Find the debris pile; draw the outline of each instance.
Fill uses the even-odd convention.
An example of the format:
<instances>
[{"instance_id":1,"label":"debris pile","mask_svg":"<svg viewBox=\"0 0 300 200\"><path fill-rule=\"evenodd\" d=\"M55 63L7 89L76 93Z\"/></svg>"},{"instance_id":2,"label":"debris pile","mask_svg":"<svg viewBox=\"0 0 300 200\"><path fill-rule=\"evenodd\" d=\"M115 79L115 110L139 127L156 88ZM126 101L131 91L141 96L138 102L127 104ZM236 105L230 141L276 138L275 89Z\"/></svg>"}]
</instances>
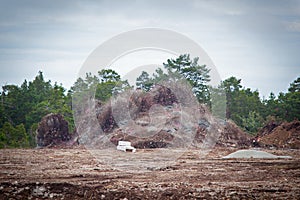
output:
<instances>
[{"instance_id":1,"label":"debris pile","mask_svg":"<svg viewBox=\"0 0 300 200\"><path fill-rule=\"evenodd\" d=\"M129 104L122 108L118 107L120 108L113 108L110 102L103 104L97 101L95 105L96 115L100 126L103 132L107 133L111 133L115 128L119 128L118 124L114 118L118 116L114 116L112 110L115 109L124 109L128 107L130 114L130 118L135 120L138 118L143 119L141 118L147 118L148 113L150 109L153 105L169 106L177 102L176 96L172 93L171 89L166 87L162 85L158 85L149 92L145 92L137 90L131 95L126 103ZM123 110L124 113L127 110ZM142 120L141 121L145 122Z\"/></svg>"},{"instance_id":2,"label":"debris pile","mask_svg":"<svg viewBox=\"0 0 300 200\"><path fill-rule=\"evenodd\" d=\"M126 126L122 126L114 130L110 140L113 144L117 145L118 141L123 140L130 141L135 148L161 148L179 146L181 147L185 145L173 144L175 143L186 142L188 146L190 142L194 147L203 147L203 142L209 147L215 144L218 146L227 147L246 147L250 146L250 137L231 121L225 121L214 118L207 107L201 104L194 108L195 116L199 117L189 116L192 112L179 108L178 100L171 90L163 86L159 86L147 93L139 91L133 93L130 97L129 105L131 122L132 123L126 122ZM158 128L156 133L152 133L148 135L143 135L146 137L141 137L146 130L140 127L149 127L153 121L156 121L154 125ZM156 105L160 106L158 110L151 117L151 113ZM124 111L118 113L122 115ZM177 138L178 141L174 142Z\"/></svg>"},{"instance_id":3,"label":"debris pile","mask_svg":"<svg viewBox=\"0 0 300 200\"><path fill-rule=\"evenodd\" d=\"M69 132L68 125L68 121L64 120L63 116L59 114L55 114L51 113L43 117L41 121L38 126L36 139L38 148L39 147L48 147L53 146L60 145L64 143L66 144L71 141L71 135Z\"/></svg>"},{"instance_id":4,"label":"debris pile","mask_svg":"<svg viewBox=\"0 0 300 200\"><path fill-rule=\"evenodd\" d=\"M250 136L239 128L234 122L229 120L225 122L224 130L222 132L217 142L217 145L220 146L242 147L244 147L250 146Z\"/></svg>"},{"instance_id":5,"label":"debris pile","mask_svg":"<svg viewBox=\"0 0 300 200\"><path fill-rule=\"evenodd\" d=\"M161 131L152 136L148 137L145 137L145 138L127 134L122 131L121 129L118 129L112 136L110 140L113 144L117 145L119 143L117 142L122 140L129 141L130 141L133 147L141 149L150 148L164 148L168 147L171 143L174 137L173 135L165 131Z\"/></svg>"},{"instance_id":6,"label":"debris pile","mask_svg":"<svg viewBox=\"0 0 300 200\"><path fill-rule=\"evenodd\" d=\"M258 134L257 139L260 146L270 147L283 148L300 149L300 121L296 120L295 120L291 122L285 122L276 124L275 122L271 122L266 125L266 126L262 128Z\"/></svg>"},{"instance_id":7,"label":"debris pile","mask_svg":"<svg viewBox=\"0 0 300 200\"><path fill-rule=\"evenodd\" d=\"M243 131L232 121L231 120L227 121L222 120L214 119L212 123L202 118L199 122L197 132L195 138L195 142L198 143L203 143L203 141L207 140L206 138L210 136L214 137L216 146L223 147L249 147L251 143L251 140L249 135ZM211 131L211 133L208 132Z\"/></svg>"},{"instance_id":8,"label":"debris pile","mask_svg":"<svg viewBox=\"0 0 300 200\"><path fill-rule=\"evenodd\" d=\"M281 123L274 120L269 121L264 127L263 127L259 130L258 134L260 137L270 134L274 129L280 125L281 125Z\"/></svg>"},{"instance_id":9,"label":"debris pile","mask_svg":"<svg viewBox=\"0 0 300 200\"><path fill-rule=\"evenodd\" d=\"M216 119L205 105L199 104L192 93L188 93L189 88L185 86L171 85L165 86L161 85L157 85L148 92L138 90L125 92L111 99L109 102L101 103L96 100L87 101L85 107L83 114L79 115L77 121L77 127L78 131L81 135L79 140L81 144L88 145L92 147L104 147L112 143L117 146L119 141L129 141L136 148L159 148L174 147L183 148L187 147L191 144L195 147L203 147L204 143L208 148L216 145L224 147L241 147L250 146L250 140L249 136L235 125L234 122Z\"/></svg>"}]
</instances>

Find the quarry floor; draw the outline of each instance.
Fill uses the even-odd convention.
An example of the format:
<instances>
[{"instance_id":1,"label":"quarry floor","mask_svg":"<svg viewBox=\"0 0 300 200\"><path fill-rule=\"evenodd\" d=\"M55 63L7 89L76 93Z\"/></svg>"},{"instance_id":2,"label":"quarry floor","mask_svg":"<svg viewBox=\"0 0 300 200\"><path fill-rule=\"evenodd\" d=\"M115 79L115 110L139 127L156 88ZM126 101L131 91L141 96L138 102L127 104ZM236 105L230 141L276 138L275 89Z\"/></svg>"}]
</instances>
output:
<instances>
[{"instance_id":1,"label":"quarry floor","mask_svg":"<svg viewBox=\"0 0 300 200\"><path fill-rule=\"evenodd\" d=\"M101 161L101 155L95 159L94 154L82 147L78 147L70 149L0 149L0 199L128 199L249 199L300 199L300 150L266 150L267 152L279 155L288 155L294 157L290 159L220 159L224 156L237 150L233 148L215 148L202 157L197 149L191 149L180 155L172 165L161 165L162 160L157 160L158 167L151 167L130 171L115 169ZM116 158L125 156L129 161L132 153L128 152L107 151L105 156L112 155ZM156 155L157 149L151 150L138 150L136 155L144 156Z\"/></svg>"}]
</instances>

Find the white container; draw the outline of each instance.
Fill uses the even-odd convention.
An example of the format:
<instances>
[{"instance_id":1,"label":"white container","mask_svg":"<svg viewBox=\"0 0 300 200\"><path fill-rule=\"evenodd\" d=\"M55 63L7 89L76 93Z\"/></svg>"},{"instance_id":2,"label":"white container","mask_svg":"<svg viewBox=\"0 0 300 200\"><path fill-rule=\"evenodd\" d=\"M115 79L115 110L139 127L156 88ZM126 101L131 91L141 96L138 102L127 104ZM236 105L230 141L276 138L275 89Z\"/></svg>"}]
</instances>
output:
<instances>
[{"instance_id":1,"label":"white container","mask_svg":"<svg viewBox=\"0 0 300 200\"><path fill-rule=\"evenodd\" d=\"M136 149L135 148L131 146L131 142L125 141L119 141L118 143L117 150L123 151L125 152L129 151L132 152L136 152Z\"/></svg>"}]
</instances>

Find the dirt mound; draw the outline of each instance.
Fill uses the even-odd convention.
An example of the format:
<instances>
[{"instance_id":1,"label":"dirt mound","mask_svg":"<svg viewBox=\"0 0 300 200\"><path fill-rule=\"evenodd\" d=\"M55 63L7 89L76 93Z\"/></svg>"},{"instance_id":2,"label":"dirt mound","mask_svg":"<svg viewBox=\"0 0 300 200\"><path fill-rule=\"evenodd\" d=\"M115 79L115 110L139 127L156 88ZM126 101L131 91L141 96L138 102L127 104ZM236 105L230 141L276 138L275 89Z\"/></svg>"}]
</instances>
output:
<instances>
[{"instance_id":1,"label":"dirt mound","mask_svg":"<svg viewBox=\"0 0 300 200\"><path fill-rule=\"evenodd\" d=\"M272 120L265 125L265 126L260 129L257 135L261 137L265 135L267 135L271 133L274 129L280 125L281 125L281 122L277 122L273 120Z\"/></svg>"},{"instance_id":2,"label":"dirt mound","mask_svg":"<svg viewBox=\"0 0 300 200\"><path fill-rule=\"evenodd\" d=\"M216 134L212 136L216 137L216 146L223 147L246 147L250 146L251 142L250 136L239 128L236 124L232 121L214 120L214 124L210 124L209 122L202 119L199 123L199 124L195 139L197 143L203 143L207 134L209 129L214 129L213 131L214 133L219 132Z\"/></svg>"},{"instance_id":3,"label":"dirt mound","mask_svg":"<svg viewBox=\"0 0 300 200\"><path fill-rule=\"evenodd\" d=\"M42 147L60 145L64 143L68 143L69 142L71 138L71 134L69 132L68 125L68 121L64 120L63 116L59 114L55 114L51 113L43 117L41 121L38 126L36 139L38 147Z\"/></svg>"},{"instance_id":4,"label":"dirt mound","mask_svg":"<svg viewBox=\"0 0 300 200\"><path fill-rule=\"evenodd\" d=\"M101 103L96 100L87 101L83 114L76 116L78 132L81 134L79 140L81 144L93 146L106 146L102 143L112 142L116 146L119 140L123 140L130 141L135 148L161 148L170 146L179 148L188 146L191 144L196 147L200 147L203 143L207 147L211 147L215 145L221 146L242 147L250 145L250 139L247 134L240 129L231 121L227 122L216 119L205 105L200 105L193 95L186 92L189 89L184 86L172 85L169 86L157 85L148 92L138 90L125 92L113 98L108 103Z\"/></svg>"},{"instance_id":5,"label":"dirt mound","mask_svg":"<svg viewBox=\"0 0 300 200\"><path fill-rule=\"evenodd\" d=\"M131 119L141 118L146 115L144 114L149 112L150 108L154 105L169 106L177 102L176 96L172 93L171 89L161 85L156 85L151 91L145 92L138 90L131 94L128 100L126 105L118 106L123 108L123 109L127 108L130 110L123 110L123 112L129 111ZM95 106L97 118L103 132L107 133L111 133L114 129L119 128L114 115L112 111L114 109L111 104L111 101L105 104L99 103L101 102L96 102Z\"/></svg>"},{"instance_id":6,"label":"dirt mound","mask_svg":"<svg viewBox=\"0 0 300 200\"><path fill-rule=\"evenodd\" d=\"M285 148L300 149L300 121L296 120L292 122L285 122L275 127L269 132L265 132L265 133L261 132L259 133L258 138L259 145L264 146L270 147ZM262 130L266 130L265 126Z\"/></svg>"},{"instance_id":7,"label":"dirt mound","mask_svg":"<svg viewBox=\"0 0 300 200\"><path fill-rule=\"evenodd\" d=\"M225 124L224 130L222 131L218 141L217 144L217 145L221 146L225 146L242 147L250 146L250 136L239 128L233 121L226 121Z\"/></svg>"}]
</instances>

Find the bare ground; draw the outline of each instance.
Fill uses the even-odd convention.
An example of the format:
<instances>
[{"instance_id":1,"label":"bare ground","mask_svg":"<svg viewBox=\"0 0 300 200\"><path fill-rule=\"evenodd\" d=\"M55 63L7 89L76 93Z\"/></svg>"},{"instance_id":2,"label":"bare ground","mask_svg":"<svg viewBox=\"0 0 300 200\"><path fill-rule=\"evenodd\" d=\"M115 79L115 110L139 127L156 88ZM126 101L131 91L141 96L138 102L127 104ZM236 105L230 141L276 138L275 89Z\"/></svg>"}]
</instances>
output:
<instances>
[{"instance_id":1,"label":"bare ground","mask_svg":"<svg viewBox=\"0 0 300 200\"><path fill-rule=\"evenodd\" d=\"M71 149L8 149L0 150L0 199L252 199L300 199L300 150L267 150L277 155L290 155L294 159L253 159L225 160L220 158L238 149L216 148L203 158L199 157L199 150L189 150L176 160L174 164L156 168L151 168L147 171L126 172L116 170L96 160L88 150L80 147ZM158 150L139 150L140 154L146 153L150 155ZM111 152L116 156L128 155L131 153Z\"/></svg>"}]
</instances>

